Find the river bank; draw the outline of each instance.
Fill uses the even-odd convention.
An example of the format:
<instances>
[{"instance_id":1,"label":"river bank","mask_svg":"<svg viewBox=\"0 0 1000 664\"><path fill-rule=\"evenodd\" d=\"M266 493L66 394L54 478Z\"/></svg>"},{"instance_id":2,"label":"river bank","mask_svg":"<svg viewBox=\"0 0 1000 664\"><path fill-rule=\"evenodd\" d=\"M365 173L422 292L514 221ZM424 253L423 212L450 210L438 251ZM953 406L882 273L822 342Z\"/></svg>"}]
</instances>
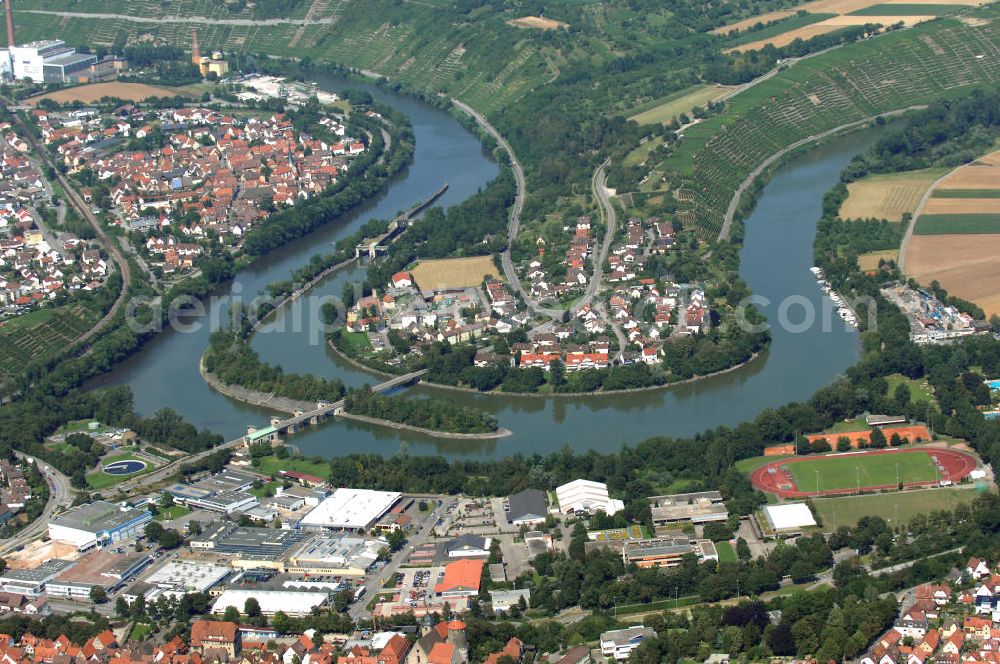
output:
<instances>
[{"instance_id":1,"label":"river bank","mask_svg":"<svg viewBox=\"0 0 1000 664\"><path fill-rule=\"evenodd\" d=\"M383 427L414 432L438 438L453 440L490 440L507 437L513 434L511 430L501 427L493 432L471 433L456 433L433 430L383 419L349 413L342 409L338 409L333 412L336 417L352 420Z\"/></svg>"},{"instance_id":2,"label":"river bank","mask_svg":"<svg viewBox=\"0 0 1000 664\"><path fill-rule=\"evenodd\" d=\"M291 399L238 386L225 384L213 374L207 371L203 359L199 361L199 372L204 381L213 390L230 398L247 404L264 408L290 415L295 415L296 411L301 412L307 412L316 408L316 403Z\"/></svg>"}]
</instances>

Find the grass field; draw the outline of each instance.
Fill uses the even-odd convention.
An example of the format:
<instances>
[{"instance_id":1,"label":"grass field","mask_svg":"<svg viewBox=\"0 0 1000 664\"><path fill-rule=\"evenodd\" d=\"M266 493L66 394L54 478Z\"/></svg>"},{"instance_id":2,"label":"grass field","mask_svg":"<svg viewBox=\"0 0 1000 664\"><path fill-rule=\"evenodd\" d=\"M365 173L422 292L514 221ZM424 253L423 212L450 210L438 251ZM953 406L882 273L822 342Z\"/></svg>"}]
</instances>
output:
<instances>
[{"instance_id":1,"label":"grass field","mask_svg":"<svg viewBox=\"0 0 1000 664\"><path fill-rule=\"evenodd\" d=\"M764 456L741 459L734 464L735 469L741 473L748 474L757 468L767 463L783 458L787 458L788 454L784 456L778 455L776 456Z\"/></svg>"},{"instance_id":2,"label":"grass field","mask_svg":"<svg viewBox=\"0 0 1000 664\"><path fill-rule=\"evenodd\" d=\"M719 562L737 562L737 557L733 545L728 541L720 541L715 544L719 557Z\"/></svg>"},{"instance_id":3,"label":"grass field","mask_svg":"<svg viewBox=\"0 0 1000 664\"><path fill-rule=\"evenodd\" d=\"M652 107L641 111L629 118L641 125L652 124L662 124L689 112L696 107L701 107L725 94L729 89L713 85L702 85L682 90L654 102Z\"/></svg>"},{"instance_id":4,"label":"grass field","mask_svg":"<svg viewBox=\"0 0 1000 664\"><path fill-rule=\"evenodd\" d=\"M141 459L135 455L130 453L122 453L115 455L106 457L101 460L99 469L86 475L86 480L88 488L98 490L108 488L151 471L155 467L144 459ZM124 475L115 475L103 472L103 467L108 464L125 460L135 460L142 461L146 464L145 468L135 473Z\"/></svg>"},{"instance_id":5,"label":"grass field","mask_svg":"<svg viewBox=\"0 0 1000 664\"><path fill-rule=\"evenodd\" d=\"M994 214L941 214L921 215L917 221L913 231L915 235L979 234L991 234L1000 233L1000 213Z\"/></svg>"},{"instance_id":6,"label":"grass field","mask_svg":"<svg viewBox=\"0 0 1000 664\"><path fill-rule=\"evenodd\" d=\"M888 395L893 395L897 387L901 384L906 384L910 387L911 403L922 402L933 402L935 398L933 388L924 380L911 379L900 374L893 374L886 377L888 385Z\"/></svg>"},{"instance_id":7,"label":"grass field","mask_svg":"<svg viewBox=\"0 0 1000 664\"><path fill-rule=\"evenodd\" d=\"M876 270L879 266L880 260L893 261L898 261L899 250L885 250L883 251L875 251L860 255L858 258L859 269L866 271Z\"/></svg>"},{"instance_id":8,"label":"grass field","mask_svg":"<svg viewBox=\"0 0 1000 664\"><path fill-rule=\"evenodd\" d=\"M67 103L78 101L88 104L96 102L105 97L110 97L134 101L143 101L152 97L192 96L190 91L180 88L169 88L138 83L118 82L108 82L77 86L55 91L27 99L25 103L35 105L42 99L50 99L60 103Z\"/></svg>"},{"instance_id":9,"label":"grass field","mask_svg":"<svg viewBox=\"0 0 1000 664\"><path fill-rule=\"evenodd\" d=\"M425 260L420 262L410 271L417 286L423 291L472 287L480 285L485 277L490 275L496 276L500 273L490 256L475 256L462 258Z\"/></svg>"},{"instance_id":10,"label":"grass field","mask_svg":"<svg viewBox=\"0 0 1000 664\"><path fill-rule=\"evenodd\" d=\"M129 635L129 640L140 640L153 631L151 625L144 623L135 623Z\"/></svg>"},{"instance_id":11,"label":"grass field","mask_svg":"<svg viewBox=\"0 0 1000 664\"><path fill-rule=\"evenodd\" d=\"M937 510L949 511L959 504L969 504L977 494L974 490L951 488L942 488L899 492L888 495L850 496L813 499L813 504L823 523L823 529L829 532L841 526L854 526L862 516L878 516L891 520L898 518L902 521L906 521L916 514L928 513Z\"/></svg>"},{"instance_id":12,"label":"grass field","mask_svg":"<svg viewBox=\"0 0 1000 664\"><path fill-rule=\"evenodd\" d=\"M295 471L327 478L330 473L330 468L327 462L311 460L301 457L292 457L280 459L275 456L266 456L254 461L254 468L264 474L274 477L280 470Z\"/></svg>"},{"instance_id":13,"label":"grass field","mask_svg":"<svg viewBox=\"0 0 1000 664\"><path fill-rule=\"evenodd\" d=\"M347 346L349 346L353 354L360 354L368 351L372 349L370 341L366 333L362 332L355 332L345 329L341 331L341 338Z\"/></svg>"},{"instance_id":14,"label":"grass field","mask_svg":"<svg viewBox=\"0 0 1000 664\"><path fill-rule=\"evenodd\" d=\"M170 521L184 516L191 513L193 510L181 505L176 505L160 510L156 516L155 520L163 522L166 521Z\"/></svg>"},{"instance_id":15,"label":"grass field","mask_svg":"<svg viewBox=\"0 0 1000 664\"><path fill-rule=\"evenodd\" d=\"M904 173L870 175L847 185L849 194L841 207L839 214L843 219L853 219L874 218L900 222L904 213L913 213L926 190L932 183L946 173L948 169L923 169Z\"/></svg>"},{"instance_id":16,"label":"grass field","mask_svg":"<svg viewBox=\"0 0 1000 664\"><path fill-rule=\"evenodd\" d=\"M818 490L846 489L858 486L865 487L895 485L898 478L901 483L936 480L937 474L936 468L928 453L908 453L904 454L830 456L788 464L788 468L800 491L812 491L817 489L817 470L819 482Z\"/></svg>"}]
</instances>

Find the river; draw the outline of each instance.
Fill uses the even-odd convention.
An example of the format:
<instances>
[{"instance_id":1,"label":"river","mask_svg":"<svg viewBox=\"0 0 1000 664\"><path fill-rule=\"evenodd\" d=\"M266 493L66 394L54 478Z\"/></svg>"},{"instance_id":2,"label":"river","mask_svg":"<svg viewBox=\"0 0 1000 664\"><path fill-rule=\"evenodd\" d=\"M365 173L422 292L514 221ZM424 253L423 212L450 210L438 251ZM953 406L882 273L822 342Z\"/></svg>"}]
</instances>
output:
<instances>
[{"instance_id":1,"label":"river","mask_svg":"<svg viewBox=\"0 0 1000 664\"><path fill-rule=\"evenodd\" d=\"M807 398L858 360L859 335L833 315L831 325L814 324L803 330L777 325L780 301L791 296L818 312L833 311L810 272L813 239L823 194L836 183L840 172L853 156L874 142L879 129L868 129L831 141L781 167L766 188L747 224L740 271L754 293L772 302L762 308L772 326L772 349L746 366L726 374L662 390L597 396L548 398L477 395L421 385L405 390L407 396L436 396L491 411L514 435L491 442L448 441L340 420L298 433L290 439L303 454L329 457L356 452L428 454L485 459L517 453L548 453L566 445L579 452L591 449L608 452L655 435L686 436L720 425L737 425L769 407ZM269 282L288 278L290 272L371 218L389 218L435 191L446 180L451 187L438 204L449 206L467 198L497 175L498 169L475 137L447 113L415 100L372 87L373 95L411 116L417 144L414 163L383 194L349 215L275 252L240 273L222 293L250 299ZM136 411L147 414L167 405L195 424L232 438L246 431L246 425L266 423L269 412L231 400L210 390L198 374L197 362L207 345L209 329L204 325L192 332L165 331L132 358L90 385L127 384L134 390ZM291 371L341 378L350 387L380 380L345 363L327 349L314 325L303 324L310 311L309 298L280 315L253 338L253 343L263 360ZM314 289L313 297L341 295L345 283L359 279L364 268L353 268L333 275ZM226 302L210 303L209 316L225 320ZM330 78L319 82L327 90L358 85ZM794 324L803 320L803 306L791 305L787 318Z\"/></svg>"}]
</instances>

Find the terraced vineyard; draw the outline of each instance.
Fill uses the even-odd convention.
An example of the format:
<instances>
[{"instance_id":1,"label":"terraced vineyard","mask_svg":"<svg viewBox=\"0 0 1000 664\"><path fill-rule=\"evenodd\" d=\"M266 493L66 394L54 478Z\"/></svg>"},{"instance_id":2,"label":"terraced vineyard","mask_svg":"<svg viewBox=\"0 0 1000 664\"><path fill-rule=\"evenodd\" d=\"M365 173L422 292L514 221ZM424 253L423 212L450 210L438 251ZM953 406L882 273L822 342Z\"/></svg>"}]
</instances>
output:
<instances>
[{"instance_id":1,"label":"terraced vineyard","mask_svg":"<svg viewBox=\"0 0 1000 664\"><path fill-rule=\"evenodd\" d=\"M4 382L18 375L31 361L51 354L66 347L91 327L100 318L84 306L78 304L64 307L38 310L13 319L0 326L0 382Z\"/></svg>"},{"instance_id":2,"label":"terraced vineyard","mask_svg":"<svg viewBox=\"0 0 1000 664\"><path fill-rule=\"evenodd\" d=\"M735 97L725 113L688 129L678 151L665 162L662 168L679 176L693 193L690 205L698 226L706 236L715 236L723 226L725 211L735 191L751 171L772 154L797 141L853 121L947 97L960 95L972 86L1000 82L1000 11L988 8L975 13L977 26L951 19L932 22L855 45L843 47L800 62L781 73Z\"/></svg>"}]
</instances>

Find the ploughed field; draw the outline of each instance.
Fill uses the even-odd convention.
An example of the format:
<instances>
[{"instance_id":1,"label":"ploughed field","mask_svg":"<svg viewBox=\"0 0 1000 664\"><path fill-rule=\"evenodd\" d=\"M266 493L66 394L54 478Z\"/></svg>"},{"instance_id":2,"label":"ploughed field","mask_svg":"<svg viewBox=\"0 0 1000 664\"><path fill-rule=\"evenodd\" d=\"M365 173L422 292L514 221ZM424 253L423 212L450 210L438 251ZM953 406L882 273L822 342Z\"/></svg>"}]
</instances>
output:
<instances>
[{"instance_id":1,"label":"ploughed field","mask_svg":"<svg viewBox=\"0 0 1000 664\"><path fill-rule=\"evenodd\" d=\"M1000 312L1000 223L1000 150L956 169L938 184L915 221L914 234L906 248L905 265L907 273L926 286L936 280L950 293L973 302L982 308L988 316Z\"/></svg>"}]
</instances>

